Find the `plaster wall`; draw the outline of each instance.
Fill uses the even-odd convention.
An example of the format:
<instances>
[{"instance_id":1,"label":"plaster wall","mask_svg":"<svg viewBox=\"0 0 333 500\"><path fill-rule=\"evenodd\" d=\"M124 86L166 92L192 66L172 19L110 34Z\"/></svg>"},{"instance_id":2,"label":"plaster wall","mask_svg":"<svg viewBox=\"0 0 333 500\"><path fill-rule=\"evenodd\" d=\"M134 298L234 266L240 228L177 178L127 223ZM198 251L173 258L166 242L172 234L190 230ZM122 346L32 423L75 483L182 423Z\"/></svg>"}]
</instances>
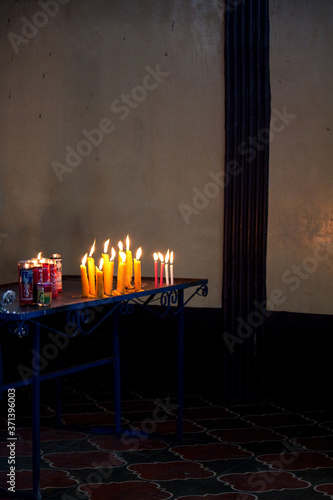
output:
<instances>
[{"instance_id":1,"label":"plaster wall","mask_svg":"<svg viewBox=\"0 0 333 500\"><path fill-rule=\"evenodd\" d=\"M2 0L0 6L0 62L1 72L0 95L0 280L3 284L17 279L17 260L33 257L41 250L45 257L55 251L62 253L64 274L79 274L80 261L97 238L96 259L102 251L104 242L109 238L114 247L129 234L133 251L142 246L142 275L153 276L153 252L175 251L175 277L204 277L209 279L209 297L193 301L194 306L221 307L222 264L223 196L219 181L223 168L224 136L224 115L222 6L217 6L216 2L136 0L38 0Z\"/></svg>"},{"instance_id":2,"label":"plaster wall","mask_svg":"<svg viewBox=\"0 0 333 500\"><path fill-rule=\"evenodd\" d=\"M332 63L333 43L333 3L326 0L294 0L290 1L270 0L270 7L270 67L272 98L272 111L270 157L269 214L267 269L267 294L269 309L283 311L328 314L333 314L333 171L332 167L333 147L333 67Z\"/></svg>"}]
</instances>

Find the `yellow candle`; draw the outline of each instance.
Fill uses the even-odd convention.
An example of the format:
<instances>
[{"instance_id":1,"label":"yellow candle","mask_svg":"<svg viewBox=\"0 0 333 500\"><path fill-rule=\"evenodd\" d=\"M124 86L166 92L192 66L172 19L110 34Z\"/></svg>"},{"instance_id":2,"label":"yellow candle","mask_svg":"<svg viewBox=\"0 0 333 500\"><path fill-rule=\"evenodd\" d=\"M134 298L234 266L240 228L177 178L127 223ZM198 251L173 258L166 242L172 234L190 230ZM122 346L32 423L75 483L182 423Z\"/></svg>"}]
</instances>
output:
<instances>
[{"instance_id":1,"label":"yellow candle","mask_svg":"<svg viewBox=\"0 0 333 500\"><path fill-rule=\"evenodd\" d=\"M125 287L127 288L131 288L133 270L132 253L129 248L129 237L127 234L126 243L126 264L125 283Z\"/></svg>"},{"instance_id":2,"label":"yellow candle","mask_svg":"<svg viewBox=\"0 0 333 500\"><path fill-rule=\"evenodd\" d=\"M91 248L88 259L87 258L88 263L88 267L89 287L89 291L91 295L95 296L96 294L95 273L95 265L94 260L92 257L93 252L94 254L95 246L95 240Z\"/></svg>"},{"instance_id":3,"label":"yellow candle","mask_svg":"<svg viewBox=\"0 0 333 500\"><path fill-rule=\"evenodd\" d=\"M104 285L104 291L106 295L111 295L112 291L112 283L111 268L111 264L109 259L109 255L106 252L108 251L109 239L105 242L104 247L104 253L102 254L103 262Z\"/></svg>"},{"instance_id":4,"label":"yellow candle","mask_svg":"<svg viewBox=\"0 0 333 500\"><path fill-rule=\"evenodd\" d=\"M110 286L111 286L110 292L110 296L112 294L113 284L114 265L114 260L116 253L113 247L112 246L110 261L109 260L110 270L110 278L111 282Z\"/></svg>"},{"instance_id":5,"label":"yellow candle","mask_svg":"<svg viewBox=\"0 0 333 500\"><path fill-rule=\"evenodd\" d=\"M123 245L121 241L119 241L118 244L118 272L119 272L120 263L122 262L121 256L121 252L123 252Z\"/></svg>"},{"instance_id":6,"label":"yellow candle","mask_svg":"<svg viewBox=\"0 0 333 500\"><path fill-rule=\"evenodd\" d=\"M118 266L117 285L117 293L120 294L124 294L125 290L125 284L126 260L126 255L124 252L120 252L120 261Z\"/></svg>"},{"instance_id":7,"label":"yellow candle","mask_svg":"<svg viewBox=\"0 0 333 500\"><path fill-rule=\"evenodd\" d=\"M96 266L96 279L97 297L99 298L103 298L103 288L104 290L103 283L103 270L102 272L103 264L103 258L101 258L99 267Z\"/></svg>"},{"instance_id":8,"label":"yellow candle","mask_svg":"<svg viewBox=\"0 0 333 500\"><path fill-rule=\"evenodd\" d=\"M89 295L89 286L87 274L86 263L88 254L86 253L82 260L82 264L80 266L81 276L82 296L83 297L88 297Z\"/></svg>"},{"instance_id":9,"label":"yellow candle","mask_svg":"<svg viewBox=\"0 0 333 500\"><path fill-rule=\"evenodd\" d=\"M140 260L142 249L141 251L141 247L137 250L136 254L136 258L134 260L134 275L135 291L137 292L141 290L141 264Z\"/></svg>"}]
</instances>

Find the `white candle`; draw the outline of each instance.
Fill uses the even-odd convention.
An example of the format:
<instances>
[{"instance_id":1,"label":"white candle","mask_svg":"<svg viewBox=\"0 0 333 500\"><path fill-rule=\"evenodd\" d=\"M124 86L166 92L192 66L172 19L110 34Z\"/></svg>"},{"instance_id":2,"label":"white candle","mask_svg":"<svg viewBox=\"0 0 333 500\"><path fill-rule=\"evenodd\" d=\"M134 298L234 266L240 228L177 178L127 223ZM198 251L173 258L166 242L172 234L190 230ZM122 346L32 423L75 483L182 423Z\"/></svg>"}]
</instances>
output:
<instances>
[{"instance_id":1,"label":"white candle","mask_svg":"<svg viewBox=\"0 0 333 500\"><path fill-rule=\"evenodd\" d=\"M172 285L174 284L173 269L173 250L170 255L170 284Z\"/></svg>"},{"instance_id":2,"label":"white candle","mask_svg":"<svg viewBox=\"0 0 333 500\"><path fill-rule=\"evenodd\" d=\"M169 283L169 273L168 269L169 257L169 249L168 249L165 259L165 274L166 284L168 287Z\"/></svg>"}]
</instances>

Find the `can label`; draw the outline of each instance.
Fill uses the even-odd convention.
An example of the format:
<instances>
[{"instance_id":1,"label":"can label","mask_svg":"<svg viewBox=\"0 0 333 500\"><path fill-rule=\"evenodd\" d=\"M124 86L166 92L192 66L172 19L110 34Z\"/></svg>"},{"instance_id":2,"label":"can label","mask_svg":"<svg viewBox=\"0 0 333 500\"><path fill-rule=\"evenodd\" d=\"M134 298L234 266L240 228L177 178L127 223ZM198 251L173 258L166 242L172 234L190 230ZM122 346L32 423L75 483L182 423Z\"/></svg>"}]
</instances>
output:
<instances>
[{"instance_id":1,"label":"can label","mask_svg":"<svg viewBox=\"0 0 333 500\"><path fill-rule=\"evenodd\" d=\"M57 286L58 292L62 292L62 261L61 259L57 259L56 261L57 273Z\"/></svg>"},{"instance_id":2,"label":"can label","mask_svg":"<svg viewBox=\"0 0 333 500\"><path fill-rule=\"evenodd\" d=\"M43 306L50 305L52 300L52 288L51 284L47 283L47 284L43 283L41 284L37 284L37 304L41 306Z\"/></svg>"},{"instance_id":3,"label":"can label","mask_svg":"<svg viewBox=\"0 0 333 500\"><path fill-rule=\"evenodd\" d=\"M50 264L50 273L52 289L52 298L57 298L58 296L58 290L57 273L57 269L56 264Z\"/></svg>"},{"instance_id":4,"label":"can label","mask_svg":"<svg viewBox=\"0 0 333 500\"><path fill-rule=\"evenodd\" d=\"M34 303L38 303L37 294L37 287L38 285L43 283L43 271L42 267L34 267L33 270L33 301Z\"/></svg>"},{"instance_id":5,"label":"can label","mask_svg":"<svg viewBox=\"0 0 333 500\"><path fill-rule=\"evenodd\" d=\"M43 263L43 282L46 283L50 283L50 264L48 263Z\"/></svg>"},{"instance_id":6,"label":"can label","mask_svg":"<svg viewBox=\"0 0 333 500\"><path fill-rule=\"evenodd\" d=\"M33 269L21 269L20 272L19 293L20 303L22 305L26 305L33 304Z\"/></svg>"}]
</instances>

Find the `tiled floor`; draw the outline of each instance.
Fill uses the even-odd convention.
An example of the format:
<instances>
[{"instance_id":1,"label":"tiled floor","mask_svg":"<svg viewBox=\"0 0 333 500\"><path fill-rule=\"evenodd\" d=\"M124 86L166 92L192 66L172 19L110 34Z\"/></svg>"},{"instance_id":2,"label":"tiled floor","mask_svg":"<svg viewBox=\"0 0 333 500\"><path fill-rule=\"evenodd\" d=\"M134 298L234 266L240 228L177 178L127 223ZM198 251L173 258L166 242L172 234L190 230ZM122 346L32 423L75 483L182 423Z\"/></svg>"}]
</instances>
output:
<instances>
[{"instance_id":1,"label":"tiled floor","mask_svg":"<svg viewBox=\"0 0 333 500\"><path fill-rule=\"evenodd\" d=\"M65 426L60 429L54 428L55 418L51 394L48 390L42 394L41 445L42 458L41 481L43 499L73 500L78 499L105 500L165 500L169 499L194 500L292 500L296 499L317 500L333 497L333 411L309 407L301 411L272 402L256 405L225 404L218 397L201 394L187 394L185 398L184 421L184 438L182 444L176 440L175 400L173 394L163 393L151 395L129 392L123 395L123 435L115 437L107 433L107 428L114 420L112 394L104 391L103 387L96 387L87 394L83 384L69 387L63 393L62 419ZM31 420L29 416L30 394L28 389L21 389L16 396L17 401L16 484L16 490L28 491L31 486ZM8 470L7 424L4 417L1 421L0 446L0 479L2 488L6 485ZM96 426L91 430L87 431L87 426ZM82 428L73 430L78 424ZM97 426L105 432L98 432Z\"/></svg>"}]
</instances>

